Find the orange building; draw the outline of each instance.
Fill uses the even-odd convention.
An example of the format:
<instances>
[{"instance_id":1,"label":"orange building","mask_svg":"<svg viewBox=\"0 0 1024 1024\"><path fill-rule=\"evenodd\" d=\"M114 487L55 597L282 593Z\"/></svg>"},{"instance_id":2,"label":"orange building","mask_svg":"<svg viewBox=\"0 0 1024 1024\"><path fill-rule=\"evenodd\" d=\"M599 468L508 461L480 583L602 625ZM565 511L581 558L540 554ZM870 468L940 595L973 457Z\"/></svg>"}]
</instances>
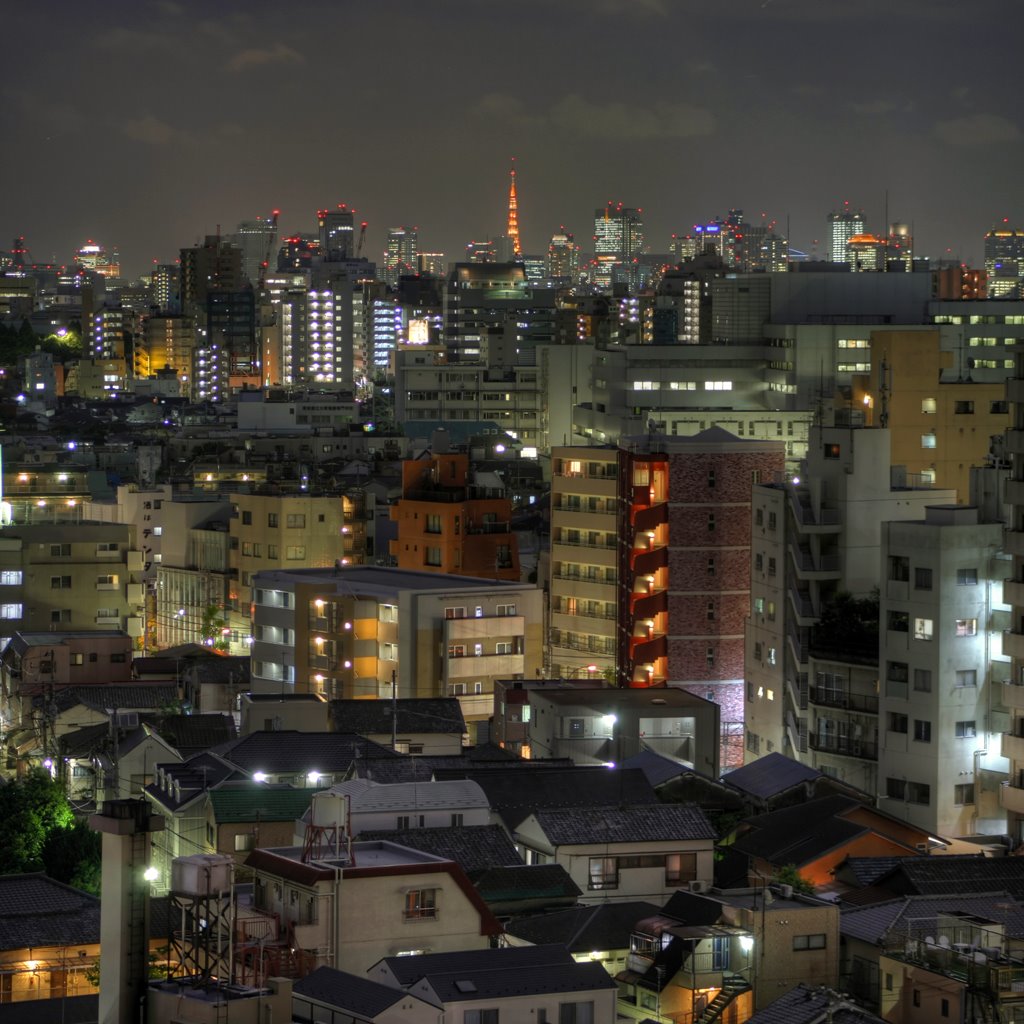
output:
<instances>
[{"instance_id":1,"label":"orange building","mask_svg":"<svg viewBox=\"0 0 1024 1024\"><path fill-rule=\"evenodd\" d=\"M390 550L399 568L504 580L520 581L520 568L517 541L511 530L511 503L500 475L471 470L468 456L463 454L438 454L403 462L402 497L391 511L391 519L397 523L398 540L391 541Z\"/></svg>"}]
</instances>

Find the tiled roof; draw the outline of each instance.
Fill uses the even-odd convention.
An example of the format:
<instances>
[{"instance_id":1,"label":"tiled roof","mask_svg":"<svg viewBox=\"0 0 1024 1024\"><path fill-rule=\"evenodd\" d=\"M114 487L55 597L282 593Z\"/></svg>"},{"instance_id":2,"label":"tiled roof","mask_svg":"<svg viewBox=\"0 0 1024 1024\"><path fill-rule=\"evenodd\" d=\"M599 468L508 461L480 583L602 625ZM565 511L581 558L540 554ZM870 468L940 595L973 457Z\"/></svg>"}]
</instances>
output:
<instances>
[{"instance_id":1,"label":"tiled roof","mask_svg":"<svg viewBox=\"0 0 1024 1024\"><path fill-rule=\"evenodd\" d=\"M356 734L323 732L315 733L288 730L252 733L220 748L218 752L232 763L249 772L262 771L269 774L286 773L303 773L313 770L328 773L347 769L355 758L369 755L377 757L401 757L383 746Z\"/></svg>"},{"instance_id":2,"label":"tiled roof","mask_svg":"<svg viewBox=\"0 0 1024 1024\"><path fill-rule=\"evenodd\" d=\"M400 1001L409 997L405 991L329 967L321 967L294 983L294 993L363 1017L372 1018Z\"/></svg>"},{"instance_id":3,"label":"tiled roof","mask_svg":"<svg viewBox=\"0 0 1024 1024\"><path fill-rule=\"evenodd\" d=\"M565 946L573 953L584 953L594 950L609 950L629 948L631 934L638 922L660 913L657 905L642 901L629 901L576 907L570 909L516 919L506 924L506 932L514 937L534 944L557 943Z\"/></svg>"},{"instance_id":4,"label":"tiled roof","mask_svg":"<svg viewBox=\"0 0 1024 1024\"><path fill-rule=\"evenodd\" d=\"M352 762L353 777L387 784L400 782L429 781L434 777L426 758L408 755L396 756L389 750L386 757L360 757Z\"/></svg>"},{"instance_id":5,"label":"tiled roof","mask_svg":"<svg viewBox=\"0 0 1024 1024\"><path fill-rule=\"evenodd\" d=\"M185 758L235 739L237 735L234 720L230 715L217 713L191 715L175 715L163 717L158 724L158 733Z\"/></svg>"},{"instance_id":6,"label":"tiled roof","mask_svg":"<svg viewBox=\"0 0 1024 1024\"><path fill-rule=\"evenodd\" d=\"M98 898L77 890L54 880L41 873L0 876L0 952L30 947L77 945L100 942L100 902Z\"/></svg>"},{"instance_id":7,"label":"tiled roof","mask_svg":"<svg viewBox=\"0 0 1024 1024\"><path fill-rule=\"evenodd\" d=\"M245 777L232 765L214 753L202 753L182 763L161 763L157 765L172 785L165 787L158 781L146 787L146 792L154 801L169 811L173 811L194 799L198 794L229 779ZM178 783L180 794L179 800L173 785L174 781Z\"/></svg>"},{"instance_id":8,"label":"tiled roof","mask_svg":"<svg viewBox=\"0 0 1024 1024\"><path fill-rule=\"evenodd\" d=\"M441 1001L447 1005L454 1002L499 999L512 997L609 989L617 990L617 983L599 962L577 962L571 959L564 963L547 963L526 968L500 967L471 972L459 968L444 974L432 972L425 976L431 987Z\"/></svg>"},{"instance_id":9,"label":"tiled roof","mask_svg":"<svg viewBox=\"0 0 1024 1024\"><path fill-rule=\"evenodd\" d=\"M526 768L477 770L466 772L466 776L477 781L488 798L492 808L511 832L529 815L542 808L579 808L616 805L661 805L653 788L641 771L618 769L610 770L602 767L584 768L540 768L532 770Z\"/></svg>"},{"instance_id":10,"label":"tiled roof","mask_svg":"<svg viewBox=\"0 0 1024 1024\"><path fill-rule=\"evenodd\" d=\"M59 710L67 710L80 705L96 711L105 712L109 710L130 711L145 711L173 705L179 700L177 685L164 683L138 683L134 684L104 684L72 686L58 691L57 702Z\"/></svg>"},{"instance_id":11,"label":"tiled roof","mask_svg":"<svg viewBox=\"0 0 1024 1024\"><path fill-rule=\"evenodd\" d=\"M1024 899L1024 857L987 858L981 855L910 857L902 859L897 866L878 879L878 883L897 893L931 895L948 894L964 894L1005 890L1018 899Z\"/></svg>"},{"instance_id":12,"label":"tiled roof","mask_svg":"<svg viewBox=\"0 0 1024 1024\"><path fill-rule=\"evenodd\" d=\"M658 786L691 771L690 767L674 759L663 755L649 749L643 749L637 754L620 762L620 767L624 769L637 769L643 772L645 776L652 786Z\"/></svg>"},{"instance_id":13,"label":"tiled roof","mask_svg":"<svg viewBox=\"0 0 1024 1024\"><path fill-rule=\"evenodd\" d=\"M749 1024L825 1024L828 1020L834 1024L886 1024L882 1019L867 1011L854 1006L844 999L828 989L811 987L802 982L796 987L747 1019Z\"/></svg>"},{"instance_id":14,"label":"tiled roof","mask_svg":"<svg viewBox=\"0 0 1024 1024\"><path fill-rule=\"evenodd\" d=\"M504 901L547 899L561 901L579 896L582 892L565 869L560 864L551 863L517 866L491 867L473 877L473 881L478 891L485 900L492 903Z\"/></svg>"},{"instance_id":15,"label":"tiled roof","mask_svg":"<svg viewBox=\"0 0 1024 1024\"><path fill-rule=\"evenodd\" d=\"M497 865L522 865L522 859L501 825L482 825L462 827L442 827L400 830L376 830L359 833L360 841L385 840L433 854L457 862L468 875Z\"/></svg>"},{"instance_id":16,"label":"tiled roof","mask_svg":"<svg viewBox=\"0 0 1024 1024\"><path fill-rule=\"evenodd\" d=\"M461 735L467 731L460 703L456 698L401 698L395 702L348 699L330 700L330 715L333 726L339 732L367 735L390 735L392 731L392 708L396 713L398 733L432 733Z\"/></svg>"},{"instance_id":17,"label":"tiled roof","mask_svg":"<svg viewBox=\"0 0 1024 1024\"><path fill-rule=\"evenodd\" d=\"M723 776L723 781L749 795L764 799L774 796L803 782L809 781L820 777L821 773L817 770L802 764L778 752L772 752L751 763L735 769Z\"/></svg>"},{"instance_id":18,"label":"tiled roof","mask_svg":"<svg viewBox=\"0 0 1024 1024\"><path fill-rule=\"evenodd\" d=\"M555 944L540 946L510 947L426 954L406 957L388 957L383 960L400 985L408 987L424 976L460 971L464 972L464 976L493 970L519 968L536 968L549 964L566 964L574 962L570 952L563 946Z\"/></svg>"},{"instance_id":19,"label":"tiled roof","mask_svg":"<svg viewBox=\"0 0 1024 1024\"><path fill-rule=\"evenodd\" d=\"M242 782L228 782L210 791L209 796L217 824L244 823L258 821L286 821L299 819L307 809L316 790L312 789L298 789L288 786L271 786L246 781Z\"/></svg>"},{"instance_id":20,"label":"tiled roof","mask_svg":"<svg viewBox=\"0 0 1024 1024\"><path fill-rule=\"evenodd\" d=\"M546 809L537 812L536 817L539 825L550 842L556 846L586 844L598 841L619 842L715 839L715 831L701 809L691 805L669 804Z\"/></svg>"},{"instance_id":21,"label":"tiled roof","mask_svg":"<svg viewBox=\"0 0 1024 1024\"><path fill-rule=\"evenodd\" d=\"M870 886L889 871L898 866L904 858L896 857L847 857L842 865L847 867L861 886Z\"/></svg>"}]
</instances>

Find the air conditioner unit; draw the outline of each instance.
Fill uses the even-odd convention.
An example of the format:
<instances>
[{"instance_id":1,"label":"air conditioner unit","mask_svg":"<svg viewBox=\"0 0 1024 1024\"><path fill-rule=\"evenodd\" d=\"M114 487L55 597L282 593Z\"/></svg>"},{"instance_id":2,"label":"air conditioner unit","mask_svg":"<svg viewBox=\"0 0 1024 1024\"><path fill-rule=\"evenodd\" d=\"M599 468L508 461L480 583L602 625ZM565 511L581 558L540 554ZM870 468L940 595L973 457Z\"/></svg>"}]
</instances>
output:
<instances>
[{"instance_id":1,"label":"air conditioner unit","mask_svg":"<svg viewBox=\"0 0 1024 1024\"><path fill-rule=\"evenodd\" d=\"M701 894L707 892L709 885L708 881L700 880L692 880L688 882L688 888L690 892Z\"/></svg>"}]
</instances>

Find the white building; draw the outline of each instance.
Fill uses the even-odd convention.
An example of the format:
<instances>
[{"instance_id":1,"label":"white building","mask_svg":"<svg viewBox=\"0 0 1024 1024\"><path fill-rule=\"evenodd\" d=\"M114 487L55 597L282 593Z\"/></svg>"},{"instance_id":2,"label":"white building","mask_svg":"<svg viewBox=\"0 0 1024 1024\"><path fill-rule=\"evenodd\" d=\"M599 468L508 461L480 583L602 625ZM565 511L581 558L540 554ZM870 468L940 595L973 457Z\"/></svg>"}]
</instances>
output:
<instances>
[{"instance_id":1,"label":"white building","mask_svg":"<svg viewBox=\"0 0 1024 1024\"><path fill-rule=\"evenodd\" d=\"M883 808L942 837L1006 831L998 795L1008 767L999 747L1004 715L994 712L999 682L1009 676L1008 660L1001 653L1001 637L1009 617L1003 601L1003 580L1008 574L1007 559L1001 555L1003 524L979 522L978 510L972 506L940 505L926 507L924 521L888 522L882 526L882 556L885 573L880 605L880 666L884 683L880 707L880 728L884 730L879 757L879 793Z\"/></svg>"}]
</instances>

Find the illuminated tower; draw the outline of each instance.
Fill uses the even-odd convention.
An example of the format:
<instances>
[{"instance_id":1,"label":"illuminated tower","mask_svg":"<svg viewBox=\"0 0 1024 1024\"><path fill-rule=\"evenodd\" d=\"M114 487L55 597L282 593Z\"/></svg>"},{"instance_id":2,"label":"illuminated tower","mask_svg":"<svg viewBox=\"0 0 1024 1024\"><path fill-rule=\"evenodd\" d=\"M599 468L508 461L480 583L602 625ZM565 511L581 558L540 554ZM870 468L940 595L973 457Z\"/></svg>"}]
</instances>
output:
<instances>
[{"instance_id":1,"label":"illuminated tower","mask_svg":"<svg viewBox=\"0 0 1024 1024\"><path fill-rule=\"evenodd\" d=\"M401 275L413 275L417 273L418 259L418 231L416 227L408 228L404 226L390 229L388 234L387 247L384 260L385 278L388 284L394 288L398 286Z\"/></svg>"},{"instance_id":2,"label":"illuminated tower","mask_svg":"<svg viewBox=\"0 0 1024 1024\"><path fill-rule=\"evenodd\" d=\"M579 259L579 246L575 244L573 235L565 231L564 227L552 236L548 251L547 270L549 278L565 279L567 281L574 281L578 273Z\"/></svg>"},{"instance_id":3,"label":"illuminated tower","mask_svg":"<svg viewBox=\"0 0 1024 1024\"><path fill-rule=\"evenodd\" d=\"M510 182L508 204L507 237L511 241L513 256L518 259L522 254L518 222L518 209L516 185L516 174L513 157L513 165L510 171Z\"/></svg>"},{"instance_id":4,"label":"illuminated tower","mask_svg":"<svg viewBox=\"0 0 1024 1024\"><path fill-rule=\"evenodd\" d=\"M595 279L600 286L609 287L613 276L613 265L631 263L640 252L643 245L642 209L627 208L621 203L609 203L595 211L594 246L596 261Z\"/></svg>"},{"instance_id":5,"label":"illuminated tower","mask_svg":"<svg viewBox=\"0 0 1024 1024\"><path fill-rule=\"evenodd\" d=\"M828 225L828 259L832 262L842 263L847 261L847 243L853 236L866 234L866 223L863 212L851 209L848 201L844 201L842 210L830 213L827 219Z\"/></svg>"}]
</instances>

